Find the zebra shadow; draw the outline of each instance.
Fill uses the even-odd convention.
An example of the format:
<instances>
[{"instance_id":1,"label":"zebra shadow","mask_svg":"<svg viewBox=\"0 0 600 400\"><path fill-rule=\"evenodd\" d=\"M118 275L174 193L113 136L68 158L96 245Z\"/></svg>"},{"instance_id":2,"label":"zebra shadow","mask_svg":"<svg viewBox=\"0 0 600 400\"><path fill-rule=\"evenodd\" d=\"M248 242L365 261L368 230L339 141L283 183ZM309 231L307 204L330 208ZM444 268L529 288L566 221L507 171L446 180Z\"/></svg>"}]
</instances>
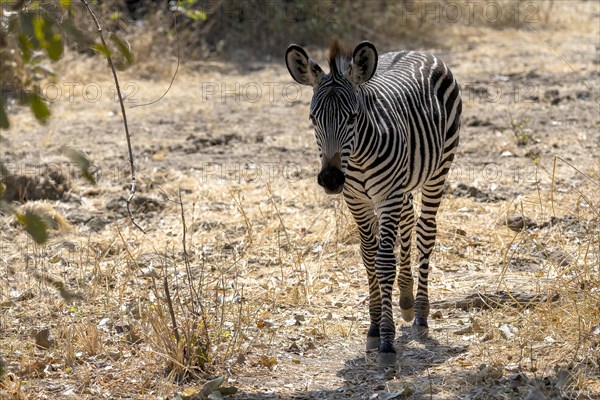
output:
<instances>
[{"instance_id":1,"label":"zebra shadow","mask_svg":"<svg viewBox=\"0 0 600 400\"><path fill-rule=\"evenodd\" d=\"M385 398L384 392L389 391L394 392L397 387L411 388L409 392L403 394L398 398L420 398L423 394L419 388L419 382L424 380L422 376L428 376L430 368L443 364L449 359L457 356L467 351L467 346L458 346L442 343L435 337L424 338L415 336L412 332L409 326L400 329L400 334L395 341L394 346L397 352L397 368L382 368L377 365L377 351L370 352L363 356L345 361L345 366L336 374L344 379L344 385L329 393L320 393L316 391L312 393L314 399L352 399ZM396 385L389 385L392 381ZM380 394L379 398L374 396Z\"/></svg>"},{"instance_id":2,"label":"zebra shadow","mask_svg":"<svg viewBox=\"0 0 600 400\"><path fill-rule=\"evenodd\" d=\"M446 363L449 359L457 356L467 351L467 346L457 346L443 343L443 339L435 337L419 338L412 334L409 326L400 328L399 333L394 343L397 354L398 363L396 368L387 368L379 367L377 363L377 351L365 352L357 349L356 356L345 360L342 368L334 374L343 380L336 379L330 387L286 393L253 394L241 393L233 397L234 399L259 400L272 399L293 400L332 400L343 399L360 400L390 398L409 398L413 399L430 398L425 392L430 385L429 368ZM392 392L396 392L410 388L411 392L395 397L387 397Z\"/></svg>"},{"instance_id":3,"label":"zebra shadow","mask_svg":"<svg viewBox=\"0 0 600 400\"><path fill-rule=\"evenodd\" d=\"M285 399L318 400L343 399L362 400L384 398L429 398L423 392L428 387L427 378L430 368L443 364L449 359L467 351L467 346L455 346L443 344L436 338L418 338L411 334L410 327L402 328L394 344L397 352L398 363L396 368L387 368L379 367L377 361L377 351L357 353L356 357L345 360L343 367L335 374L343 379L341 383L337 380L328 388L300 391L290 394L248 395L240 394L234 399ZM410 387L411 392L397 397L386 397L386 393L398 391L397 387Z\"/></svg>"}]
</instances>

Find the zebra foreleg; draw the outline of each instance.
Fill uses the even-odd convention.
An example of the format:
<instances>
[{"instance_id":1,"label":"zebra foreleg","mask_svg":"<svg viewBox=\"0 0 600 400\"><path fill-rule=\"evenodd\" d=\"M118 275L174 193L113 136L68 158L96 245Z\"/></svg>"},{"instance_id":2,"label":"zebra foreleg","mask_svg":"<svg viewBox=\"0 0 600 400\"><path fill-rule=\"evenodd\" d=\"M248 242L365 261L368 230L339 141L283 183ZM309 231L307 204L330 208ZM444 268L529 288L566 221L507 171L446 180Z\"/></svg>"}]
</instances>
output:
<instances>
[{"instance_id":1,"label":"zebra foreleg","mask_svg":"<svg viewBox=\"0 0 600 400\"><path fill-rule=\"evenodd\" d=\"M371 221L363 221L363 225L359 225L359 229L361 240L361 256L367 272L369 287L369 303L370 327L367 336L366 351L378 349L380 345L381 302L381 297L379 283L377 279L374 265L376 252L378 247L378 241L376 236L373 231L376 226L376 220L375 215L371 209L372 216Z\"/></svg>"},{"instance_id":2,"label":"zebra foreleg","mask_svg":"<svg viewBox=\"0 0 600 400\"><path fill-rule=\"evenodd\" d=\"M395 337L395 324L393 316L392 303L392 291L396 275L396 258L394 252L400 214L401 204L395 199L378 206L380 233L380 241L375 260L375 270L381 295L381 315L380 332L381 342L379 348L379 364L383 366L395 365L396 361L396 354L393 344Z\"/></svg>"},{"instance_id":3,"label":"zebra foreleg","mask_svg":"<svg viewBox=\"0 0 600 400\"><path fill-rule=\"evenodd\" d=\"M346 196L346 202L357 224L360 235L360 247L361 257L367 273L369 288L369 304L370 326L367 334L366 349L367 351L379 349L380 343L381 301L380 289L375 270L375 258L379 244L377 236L378 229L378 221L372 203L362 201Z\"/></svg>"},{"instance_id":4,"label":"zebra foreleg","mask_svg":"<svg viewBox=\"0 0 600 400\"><path fill-rule=\"evenodd\" d=\"M375 248L363 248L361 243L361 252L363 255L363 262L365 262L365 258L371 258L371 265L365 263L367 271L369 286L369 304L370 326L367 334L366 349L367 351L379 349L380 345L381 304L381 297L379 285L375 272L374 265L374 256L376 252L377 244L375 243Z\"/></svg>"}]
</instances>

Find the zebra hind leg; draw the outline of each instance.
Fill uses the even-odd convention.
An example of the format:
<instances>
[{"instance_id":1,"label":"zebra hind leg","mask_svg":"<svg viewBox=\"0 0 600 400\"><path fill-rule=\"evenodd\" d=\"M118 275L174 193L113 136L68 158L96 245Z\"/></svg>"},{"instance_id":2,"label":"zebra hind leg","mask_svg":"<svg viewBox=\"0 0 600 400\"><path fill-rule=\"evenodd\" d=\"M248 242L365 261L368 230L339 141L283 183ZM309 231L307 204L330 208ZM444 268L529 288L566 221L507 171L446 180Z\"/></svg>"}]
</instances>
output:
<instances>
[{"instance_id":1,"label":"zebra hind leg","mask_svg":"<svg viewBox=\"0 0 600 400\"><path fill-rule=\"evenodd\" d=\"M420 216L418 220L416 230L417 234L417 238L416 242L420 255L419 259L417 292L415 302L415 320L413 325L413 329L416 334L421 337L426 337L428 333L428 323L427 321L430 309L428 292L429 259L435 244L437 230L436 219L436 215L441 202L443 191L443 185L445 176L440 180L436 180L437 184L433 185L425 185L422 189L422 207Z\"/></svg>"},{"instance_id":2,"label":"zebra hind leg","mask_svg":"<svg viewBox=\"0 0 600 400\"><path fill-rule=\"evenodd\" d=\"M410 323L414 318L414 280L412 274L410 255L411 239L415 221L413 204L412 199L412 194L407 194L403 203L402 208L399 231L400 239L399 245L400 249L399 271L397 279L398 285L400 289L400 299L399 301L403 320Z\"/></svg>"}]
</instances>

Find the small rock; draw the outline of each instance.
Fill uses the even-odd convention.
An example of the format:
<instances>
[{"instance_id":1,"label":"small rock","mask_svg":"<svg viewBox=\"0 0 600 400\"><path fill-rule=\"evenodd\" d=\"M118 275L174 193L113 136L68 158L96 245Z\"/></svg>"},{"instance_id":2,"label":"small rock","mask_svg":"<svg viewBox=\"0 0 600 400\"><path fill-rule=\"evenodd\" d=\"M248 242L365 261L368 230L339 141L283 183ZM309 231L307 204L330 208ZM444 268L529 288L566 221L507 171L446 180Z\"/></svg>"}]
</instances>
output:
<instances>
[{"instance_id":1,"label":"small rock","mask_svg":"<svg viewBox=\"0 0 600 400\"><path fill-rule=\"evenodd\" d=\"M316 346L312 340L310 340L306 343L305 348L306 351L311 350L315 350L316 348Z\"/></svg>"},{"instance_id":2,"label":"small rock","mask_svg":"<svg viewBox=\"0 0 600 400\"><path fill-rule=\"evenodd\" d=\"M568 254L565 253L559 249L560 250L555 250L550 252L548 256L549 259L556 264L561 267L566 267L573 262L573 257L572 257Z\"/></svg>"},{"instance_id":3,"label":"small rock","mask_svg":"<svg viewBox=\"0 0 600 400\"><path fill-rule=\"evenodd\" d=\"M296 342L295 342L290 345L291 346L287 349L287 353L288 352L296 354L301 354L302 352L300 348Z\"/></svg>"},{"instance_id":4,"label":"small rock","mask_svg":"<svg viewBox=\"0 0 600 400\"><path fill-rule=\"evenodd\" d=\"M514 373L519 372L520 368L519 365L513 364L507 364L509 365L505 365L504 369L509 372L513 372Z\"/></svg>"},{"instance_id":5,"label":"small rock","mask_svg":"<svg viewBox=\"0 0 600 400\"><path fill-rule=\"evenodd\" d=\"M102 318L97 325L97 328L102 330L108 332L110 327L113 325L110 318Z\"/></svg>"},{"instance_id":6,"label":"small rock","mask_svg":"<svg viewBox=\"0 0 600 400\"><path fill-rule=\"evenodd\" d=\"M508 228L516 232L522 231L524 229L535 225L529 218L524 216L520 214L510 215L503 223L508 226Z\"/></svg>"},{"instance_id":7,"label":"small rock","mask_svg":"<svg viewBox=\"0 0 600 400\"><path fill-rule=\"evenodd\" d=\"M471 321L472 323L472 329L474 333L482 333L485 331L479 322L479 321L473 318Z\"/></svg>"},{"instance_id":8,"label":"small rock","mask_svg":"<svg viewBox=\"0 0 600 400\"><path fill-rule=\"evenodd\" d=\"M48 349L54 346L55 342L55 340L52 334L49 329L46 328L39 331L35 334L35 343L38 348L44 349Z\"/></svg>"},{"instance_id":9,"label":"small rock","mask_svg":"<svg viewBox=\"0 0 600 400\"><path fill-rule=\"evenodd\" d=\"M113 360L118 360L122 357L122 353L120 351L110 350L106 352L108 356L109 357Z\"/></svg>"},{"instance_id":10,"label":"small rock","mask_svg":"<svg viewBox=\"0 0 600 400\"><path fill-rule=\"evenodd\" d=\"M560 95L559 90L555 89L550 89L552 90L546 90L544 93L544 98L548 99L552 99L556 98Z\"/></svg>"},{"instance_id":11,"label":"small rock","mask_svg":"<svg viewBox=\"0 0 600 400\"><path fill-rule=\"evenodd\" d=\"M578 99L582 100L589 99L592 97L590 92L588 91L579 91L575 93L577 98Z\"/></svg>"},{"instance_id":12,"label":"small rock","mask_svg":"<svg viewBox=\"0 0 600 400\"><path fill-rule=\"evenodd\" d=\"M555 385L559 390L565 390L571 383L573 379L572 375L566 370L562 369L557 373L557 381Z\"/></svg>"},{"instance_id":13,"label":"small rock","mask_svg":"<svg viewBox=\"0 0 600 400\"><path fill-rule=\"evenodd\" d=\"M510 77L505 75L496 75L491 79L494 81L508 82L510 79Z\"/></svg>"},{"instance_id":14,"label":"small rock","mask_svg":"<svg viewBox=\"0 0 600 400\"><path fill-rule=\"evenodd\" d=\"M298 322L305 322L306 319L305 319L304 315L299 314L295 314L297 315L294 315L294 319Z\"/></svg>"},{"instance_id":15,"label":"small rock","mask_svg":"<svg viewBox=\"0 0 600 400\"><path fill-rule=\"evenodd\" d=\"M515 333L517 329L507 324L504 324L500 325L499 329L503 338L507 340L511 340L516 336Z\"/></svg>"},{"instance_id":16,"label":"small rock","mask_svg":"<svg viewBox=\"0 0 600 400\"><path fill-rule=\"evenodd\" d=\"M529 380L525 373L520 372L512 375L509 377L510 387L514 389L523 386Z\"/></svg>"},{"instance_id":17,"label":"small rock","mask_svg":"<svg viewBox=\"0 0 600 400\"><path fill-rule=\"evenodd\" d=\"M199 394L201 398L205 398L207 397L215 391L218 390L224 381L224 377L223 376L219 376L219 377L205 383L202 388L198 394Z\"/></svg>"},{"instance_id":18,"label":"small rock","mask_svg":"<svg viewBox=\"0 0 600 400\"><path fill-rule=\"evenodd\" d=\"M389 393L391 392L383 391L379 392L379 397L378 395L377 399L382 400L393 400L397 399L408 398L412 396L414 392L414 391L411 387L405 386L400 390L395 392Z\"/></svg>"},{"instance_id":19,"label":"small rock","mask_svg":"<svg viewBox=\"0 0 600 400\"><path fill-rule=\"evenodd\" d=\"M524 400L547 400L547 397L543 394L539 388L535 387L530 387L529 391L527 395Z\"/></svg>"},{"instance_id":20,"label":"small rock","mask_svg":"<svg viewBox=\"0 0 600 400\"><path fill-rule=\"evenodd\" d=\"M15 300L18 301L24 301L32 299L36 296L35 295L33 292L29 291L24 291L24 292L17 296Z\"/></svg>"},{"instance_id":21,"label":"small rock","mask_svg":"<svg viewBox=\"0 0 600 400\"><path fill-rule=\"evenodd\" d=\"M473 328L471 325L468 326L462 329L460 329L454 332L453 333L457 335L465 335L474 333Z\"/></svg>"},{"instance_id":22,"label":"small rock","mask_svg":"<svg viewBox=\"0 0 600 400\"><path fill-rule=\"evenodd\" d=\"M489 331L482 337L481 342L486 342L492 340L494 337L493 331Z\"/></svg>"}]
</instances>

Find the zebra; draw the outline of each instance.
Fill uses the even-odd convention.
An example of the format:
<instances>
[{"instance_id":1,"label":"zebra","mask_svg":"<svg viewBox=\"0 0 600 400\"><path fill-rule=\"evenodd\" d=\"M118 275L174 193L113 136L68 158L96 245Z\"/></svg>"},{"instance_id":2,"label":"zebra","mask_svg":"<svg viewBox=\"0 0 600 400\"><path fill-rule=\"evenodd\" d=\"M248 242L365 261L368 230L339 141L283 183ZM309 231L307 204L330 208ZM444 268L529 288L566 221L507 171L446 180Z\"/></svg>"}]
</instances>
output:
<instances>
[{"instance_id":1,"label":"zebra","mask_svg":"<svg viewBox=\"0 0 600 400\"><path fill-rule=\"evenodd\" d=\"M429 261L436 239L436 216L442 197L445 181L458 147L462 103L459 86L449 68L437 57L427 53L412 51L390 52L379 56L374 45L368 41L360 42L352 52L344 48L338 39L331 41L328 57L329 73L325 73L303 48L292 43L287 49L285 59L289 73L297 83L314 87L310 108L310 119L314 128L321 166L316 182L329 194L342 193L348 208L357 223L360 240L360 254L368 275L370 327L367 334L366 351L378 350L378 365L388 366L396 364L395 327L392 310L392 290L396 279L399 287L401 315L407 323L414 319L413 332L420 337L427 337L429 308L428 289ZM414 280L410 263L411 239L415 221L412 193L419 188L422 193L421 210L416 226L416 246L419 251L417 291L414 296ZM395 252L399 234L399 273Z\"/></svg>"}]
</instances>

